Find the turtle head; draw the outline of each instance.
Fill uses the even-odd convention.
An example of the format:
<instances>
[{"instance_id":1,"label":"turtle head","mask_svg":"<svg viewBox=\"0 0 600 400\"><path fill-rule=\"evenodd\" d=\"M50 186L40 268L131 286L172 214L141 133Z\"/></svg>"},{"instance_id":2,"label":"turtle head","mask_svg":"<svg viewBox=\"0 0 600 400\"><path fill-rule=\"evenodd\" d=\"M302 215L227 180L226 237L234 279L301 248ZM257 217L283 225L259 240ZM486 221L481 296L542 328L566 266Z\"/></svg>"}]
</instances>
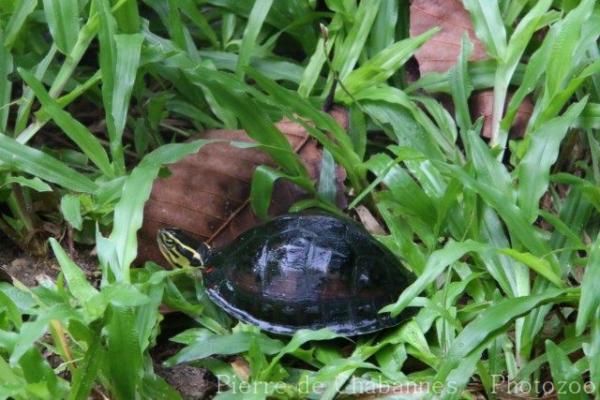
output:
<instances>
[{"instance_id":1,"label":"turtle head","mask_svg":"<svg viewBox=\"0 0 600 400\"><path fill-rule=\"evenodd\" d=\"M210 251L210 247L206 244L192 237L181 230L174 228L166 228L158 230L157 241L161 252L164 257L174 268L189 267L203 267Z\"/></svg>"}]
</instances>

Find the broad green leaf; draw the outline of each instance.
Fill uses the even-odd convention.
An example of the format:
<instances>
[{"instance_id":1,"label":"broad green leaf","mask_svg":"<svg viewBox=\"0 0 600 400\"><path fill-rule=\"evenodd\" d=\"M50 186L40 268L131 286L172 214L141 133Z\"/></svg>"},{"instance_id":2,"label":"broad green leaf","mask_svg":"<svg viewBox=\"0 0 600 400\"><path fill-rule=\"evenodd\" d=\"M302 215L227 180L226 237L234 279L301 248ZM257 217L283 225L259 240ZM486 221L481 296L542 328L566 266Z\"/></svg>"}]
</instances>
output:
<instances>
[{"instance_id":1,"label":"broad green leaf","mask_svg":"<svg viewBox=\"0 0 600 400\"><path fill-rule=\"evenodd\" d=\"M123 4L123 6L115 9L114 15L116 20L117 20L118 26L121 32L131 34L136 33L140 30L141 20L139 13L139 7L138 2L134 1L128 1Z\"/></svg>"},{"instance_id":2,"label":"broad green leaf","mask_svg":"<svg viewBox=\"0 0 600 400\"><path fill-rule=\"evenodd\" d=\"M83 271L71 260L57 241L53 238L50 239L50 244L60 266L68 286L68 288L74 298L75 298L83 304L99 293L88 281Z\"/></svg>"},{"instance_id":3,"label":"broad green leaf","mask_svg":"<svg viewBox=\"0 0 600 400\"><path fill-rule=\"evenodd\" d=\"M33 387L39 384L47 390L50 398L63 398L67 394L68 388L64 381L62 379L58 378L53 369L48 363L47 359L41 355L39 350L37 348L33 347L26 352L19 361L23 375L29 386Z\"/></svg>"},{"instance_id":4,"label":"broad green leaf","mask_svg":"<svg viewBox=\"0 0 600 400\"><path fill-rule=\"evenodd\" d=\"M335 156L340 154L339 146L344 150L346 160L340 158L336 158L336 162L348 164L347 171L350 171L354 169L350 163L356 159L355 154L351 151L352 144L345 131L336 121L332 116L318 109L308 101L302 98L294 91L288 90L267 78L254 69L249 68L247 72L250 77L254 79L261 88L268 92L269 96L261 96L261 100L284 107L284 111L290 119L297 121ZM320 131L320 129L327 130L335 139L338 143L332 141ZM312 121L314 125L307 123L306 120ZM298 115L302 117L298 119Z\"/></svg>"},{"instance_id":5,"label":"broad green leaf","mask_svg":"<svg viewBox=\"0 0 600 400\"><path fill-rule=\"evenodd\" d=\"M402 151L397 158L393 159L383 152L375 155L365 163L368 169L376 175L378 179L374 182L378 183L383 182L389 190L396 204L403 207L399 212L422 220L425 224L434 225L437 216L434 202L415 181L413 177L403 168L399 165L401 161L413 158L418 154L407 146L406 151ZM405 196L404 193L411 193L411 196Z\"/></svg>"},{"instance_id":6,"label":"broad green leaf","mask_svg":"<svg viewBox=\"0 0 600 400\"><path fill-rule=\"evenodd\" d=\"M296 92L286 89L267 79L255 70L249 69L248 74L257 82L259 86L267 91L270 96L258 95L266 104L277 104L282 107L287 117L301 125L334 156L335 161L344 167L351 185L359 191L366 185L363 168L359 158L353 150L350 139L344 130L332 116L316 108L308 101L299 96Z\"/></svg>"},{"instance_id":7,"label":"broad green leaf","mask_svg":"<svg viewBox=\"0 0 600 400\"><path fill-rule=\"evenodd\" d=\"M582 377L580 373L571 362L567 354L558 346L550 340L546 340L545 344L549 363L552 375L553 381L557 387L562 389L557 390L558 398L561 400L589 399L584 390L584 385ZM578 390L573 390L574 387L581 388ZM577 385L572 385L574 383Z\"/></svg>"},{"instance_id":8,"label":"broad green leaf","mask_svg":"<svg viewBox=\"0 0 600 400\"><path fill-rule=\"evenodd\" d=\"M249 362L250 372L250 380L260 381L259 377L261 372L267 367L268 363L265 354L261 350L256 337L252 337L248 351L247 358Z\"/></svg>"},{"instance_id":9,"label":"broad green leaf","mask_svg":"<svg viewBox=\"0 0 600 400\"><path fill-rule=\"evenodd\" d=\"M169 31L169 35L172 41L179 49L186 50L191 53L191 49L186 42L186 35L185 31L186 29L180 16L178 2L174 0L167 0L168 7L168 11L167 15L166 24Z\"/></svg>"},{"instance_id":10,"label":"broad green leaf","mask_svg":"<svg viewBox=\"0 0 600 400\"><path fill-rule=\"evenodd\" d=\"M294 177L264 165L260 165L255 170L252 177L252 181L250 197L250 203L255 214L262 219L266 219L268 215L268 210L271 203L271 199L275 183L279 179L285 179L297 184L302 187L306 188L308 187L312 188L311 182L300 177Z\"/></svg>"},{"instance_id":11,"label":"broad green leaf","mask_svg":"<svg viewBox=\"0 0 600 400\"><path fill-rule=\"evenodd\" d=\"M10 176L3 180L5 186L6 185L14 183L19 185L25 187L32 189L38 192L49 192L53 189L46 183L37 177L31 178L26 178L22 176Z\"/></svg>"},{"instance_id":12,"label":"broad green leaf","mask_svg":"<svg viewBox=\"0 0 600 400\"><path fill-rule=\"evenodd\" d=\"M582 335L587 328L589 321L593 319L600 304L600 237L597 237L593 244L592 243L590 252L581 286L581 294L576 324L576 330L578 335Z\"/></svg>"},{"instance_id":13,"label":"broad green leaf","mask_svg":"<svg viewBox=\"0 0 600 400\"><path fill-rule=\"evenodd\" d=\"M480 254L488 271L498 283L500 287L511 297L516 297L530 294L530 273L526 267L507 256L498 253L497 251L490 249L491 250ZM482 213L482 217L480 231L482 237L492 248L501 248L509 246L509 242L505 233L502 223L495 210L489 206L484 206Z\"/></svg>"},{"instance_id":14,"label":"broad green leaf","mask_svg":"<svg viewBox=\"0 0 600 400\"><path fill-rule=\"evenodd\" d=\"M70 391L68 400L86 400L88 397L97 378L98 371L104 360L105 354L101 344L102 335L98 334L94 336L94 340L87 349L83 358L79 363L75 373L72 378Z\"/></svg>"},{"instance_id":15,"label":"broad green leaf","mask_svg":"<svg viewBox=\"0 0 600 400\"><path fill-rule=\"evenodd\" d=\"M51 307L39 311L39 313L34 320L23 323L13 350L10 356L10 363L13 365L18 362L27 351L33 347L34 343L46 333L48 326L51 320L57 320L64 322L68 319L76 316L71 308L63 304L56 304Z\"/></svg>"},{"instance_id":16,"label":"broad green leaf","mask_svg":"<svg viewBox=\"0 0 600 400\"><path fill-rule=\"evenodd\" d=\"M516 200L516 195L513 185L511 176L504 164L499 161L494 156L489 146L482 140L477 131L471 131L462 136L465 140L469 160L473 163L474 172L478 180L488 185L496 188L505 195L506 201L512 203Z\"/></svg>"},{"instance_id":17,"label":"broad green leaf","mask_svg":"<svg viewBox=\"0 0 600 400\"><path fill-rule=\"evenodd\" d=\"M544 354L530 361L522 367L514 378L514 382L519 382L534 373L544 364L548 362L548 354L546 351ZM590 336L573 336L566 339L557 345L567 354L570 354L581 349L590 338Z\"/></svg>"},{"instance_id":18,"label":"broad green leaf","mask_svg":"<svg viewBox=\"0 0 600 400\"><path fill-rule=\"evenodd\" d=\"M502 131L508 132L519 110L519 107L528 94L534 90L546 70L547 65L552 47L554 38L548 34L540 47L533 53L528 62L523 77L523 84L519 86L511 98L506 109L505 115L501 123Z\"/></svg>"},{"instance_id":19,"label":"broad green leaf","mask_svg":"<svg viewBox=\"0 0 600 400\"><path fill-rule=\"evenodd\" d=\"M335 162L331 154L327 149L323 149L321 163L319 180L317 193L322 200L335 205L337 190L337 175Z\"/></svg>"},{"instance_id":20,"label":"broad green leaf","mask_svg":"<svg viewBox=\"0 0 600 400\"><path fill-rule=\"evenodd\" d=\"M111 112L114 122L116 131L114 140L120 140L125 126L129 103L134 82L136 77L140 59L140 52L143 40L142 34L130 34L128 35L115 35L114 37L116 48L116 54L115 77L119 77L115 86L111 88L113 100L111 104L112 108Z\"/></svg>"},{"instance_id":21,"label":"broad green leaf","mask_svg":"<svg viewBox=\"0 0 600 400\"><path fill-rule=\"evenodd\" d=\"M79 196L71 195L67 194L62 197L61 200L60 208L64 218L71 226L77 230L81 230L83 221L81 213L81 207L80 200Z\"/></svg>"},{"instance_id":22,"label":"broad green leaf","mask_svg":"<svg viewBox=\"0 0 600 400\"><path fill-rule=\"evenodd\" d=\"M526 265L558 287L563 287L566 286L558 274L552 269L552 265L547 261L541 258L535 256L530 253L522 252L509 248L507 248L498 250L503 254L505 254Z\"/></svg>"},{"instance_id":23,"label":"broad green leaf","mask_svg":"<svg viewBox=\"0 0 600 400\"><path fill-rule=\"evenodd\" d=\"M24 145L5 135L0 134L0 161L4 162L9 168L25 172L38 177L46 181L54 183L70 190L90 193L96 191L97 185L85 176L74 170L55 158L41 151L28 146Z\"/></svg>"},{"instance_id":24,"label":"broad green leaf","mask_svg":"<svg viewBox=\"0 0 600 400\"><path fill-rule=\"evenodd\" d=\"M68 55L74 48L78 38L79 32L79 5L77 0L43 0L44 8L44 13L51 33L58 47L63 54Z\"/></svg>"},{"instance_id":25,"label":"broad green leaf","mask_svg":"<svg viewBox=\"0 0 600 400\"><path fill-rule=\"evenodd\" d=\"M351 105L349 111L349 122L348 133L352 141L354 152L358 155L360 160L364 159L366 150L367 138L367 127L365 115L358 105Z\"/></svg>"},{"instance_id":26,"label":"broad green leaf","mask_svg":"<svg viewBox=\"0 0 600 400\"><path fill-rule=\"evenodd\" d=\"M143 357L140 345L138 333L135 328L135 316L134 309L130 308L112 306L111 309L110 318L106 326L107 334L107 364L112 391L116 399L123 400L127 400L136 398L136 394L139 390L139 386L142 376Z\"/></svg>"},{"instance_id":27,"label":"broad green leaf","mask_svg":"<svg viewBox=\"0 0 600 400\"><path fill-rule=\"evenodd\" d=\"M486 342L477 349L467 356L460 359L455 369L454 369L441 381L437 381L433 384L440 382L447 383L440 394L440 398L447 400L451 400L460 399L460 395L476 371L477 365L481 358L481 354L486 346Z\"/></svg>"},{"instance_id":28,"label":"broad green leaf","mask_svg":"<svg viewBox=\"0 0 600 400\"><path fill-rule=\"evenodd\" d=\"M600 392L600 308L598 308L592 323L592 333L590 336L590 343L586 347L584 344L584 348L587 358L589 359L590 375L590 383L596 387L594 391L597 397Z\"/></svg>"},{"instance_id":29,"label":"broad green leaf","mask_svg":"<svg viewBox=\"0 0 600 400\"><path fill-rule=\"evenodd\" d=\"M505 59L507 43L506 45L506 30L500 14L498 2L491 2L483 0L464 0L463 5L469 11L477 37L483 42L489 55L499 60Z\"/></svg>"}]
</instances>

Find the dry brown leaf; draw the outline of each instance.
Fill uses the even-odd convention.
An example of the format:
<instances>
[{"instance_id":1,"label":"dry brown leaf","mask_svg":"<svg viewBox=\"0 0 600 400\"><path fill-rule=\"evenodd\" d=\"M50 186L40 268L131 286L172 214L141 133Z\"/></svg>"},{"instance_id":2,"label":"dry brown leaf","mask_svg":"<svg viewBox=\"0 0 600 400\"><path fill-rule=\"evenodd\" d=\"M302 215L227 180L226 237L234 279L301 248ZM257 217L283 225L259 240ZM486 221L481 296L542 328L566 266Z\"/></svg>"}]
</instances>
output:
<instances>
[{"instance_id":1,"label":"dry brown leaf","mask_svg":"<svg viewBox=\"0 0 600 400\"><path fill-rule=\"evenodd\" d=\"M259 222L249 206L250 187L253 171L259 164L274 165L268 155L256 148L238 148L222 142L206 145L198 152L170 166L171 176L157 179L154 184L150 198L145 207L143 226L138 235L139 247L138 261L152 260L158 262L163 262L156 243L156 233L161 227L172 226L180 228L209 243L218 247L228 243L241 233ZM313 180L318 178L321 159L321 150L302 126L287 119L275 124L287 138L294 149L300 156ZM276 215L286 212L292 204L307 196L304 192L294 185L286 181L278 181L275 186L269 211L270 215ZM200 136L207 139L218 139L230 141L252 141L243 130L209 130ZM342 190L345 173L340 167L338 171L338 203L344 207L345 198ZM341 126L347 127L347 116L345 110L333 109L332 114Z\"/></svg>"},{"instance_id":2,"label":"dry brown leaf","mask_svg":"<svg viewBox=\"0 0 600 400\"><path fill-rule=\"evenodd\" d=\"M445 72L454 66L460 52L462 36L466 31L473 46L473 50L470 57L470 61L483 60L488 58L482 43L475 35L470 16L459 0L412 0L410 8L410 36L416 36L434 27L440 27L441 31L424 44L415 54L421 75L428 72ZM470 100L471 113L473 118L484 117L482 136L491 138L491 130L493 102L493 90L485 90L474 93ZM522 137L532 111L533 106L530 98L526 98L520 107L510 132L512 137Z\"/></svg>"},{"instance_id":3,"label":"dry brown leaf","mask_svg":"<svg viewBox=\"0 0 600 400\"><path fill-rule=\"evenodd\" d=\"M355 208L355 211L360 221L367 231L372 234L377 235L385 235L385 230L373 215L369 209L363 205L360 205Z\"/></svg>"},{"instance_id":4,"label":"dry brown leaf","mask_svg":"<svg viewBox=\"0 0 600 400\"><path fill-rule=\"evenodd\" d=\"M470 60L482 60L488 58L483 45L475 35L469 14L458 0L412 0L410 8L410 36L416 36L434 27L440 27L441 31L424 44L415 54L421 73L434 72L446 72L455 64L461 49L462 36L466 32L473 45L473 49Z\"/></svg>"}]
</instances>

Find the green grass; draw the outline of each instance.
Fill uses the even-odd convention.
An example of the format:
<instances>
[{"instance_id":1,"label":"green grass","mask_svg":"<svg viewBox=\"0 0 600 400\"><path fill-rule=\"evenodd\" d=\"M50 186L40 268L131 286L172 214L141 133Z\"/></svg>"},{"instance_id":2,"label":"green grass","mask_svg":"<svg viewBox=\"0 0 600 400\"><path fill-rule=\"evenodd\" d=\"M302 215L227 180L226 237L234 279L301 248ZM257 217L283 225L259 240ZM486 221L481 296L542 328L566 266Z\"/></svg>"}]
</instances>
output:
<instances>
[{"instance_id":1,"label":"green grass","mask_svg":"<svg viewBox=\"0 0 600 400\"><path fill-rule=\"evenodd\" d=\"M351 382L377 385L430 384L446 399L470 398L467 383L480 381L480 391L492 399L500 377L523 395L540 395L535 383L553 380L556 388L575 388L586 383L600 395L600 136L600 6L594 1L465 0L477 34L491 59L468 63L471 45L463 40L461 55L450 72L425 74L417 82L406 82L404 64L436 31L407 38L408 2L335 0L238 1L16 0L0 4L0 229L21 248L43 254L49 247L40 229L46 221L73 228L77 242L95 244L102 274L100 287L95 289L54 238L48 243L61 268L60 279L33 288L0 283L0 399L87 399L93 390L116 399L180 397L155 373L149 354L160 331L160 303L190 315L198 326L171 339L185 346L166 363L190 362L210 369L233 389L218 395L220 399L309 398L332 399ZM253 176L251 204L258 216L266 215L275 180L288 179L307 190L315 199L295 206L334 209L335 165L346 169L350 210L362 204L381 220L389 234L378 237L419 277L386 311L396 315L407 307L417 307L417 316L394 329L350 343L326 331L300 331L291 339L273 338L251 326L234 322L204 298L191 270L166 270L152 263L133 269L145 201L161 168L199 150L205 141L184 142L193 133L216 127L244 128L277 163L278 169L261 166ZM301 123L326 151L318 187L274 123L284 116ZM480 138L482 120L472 120L467 101L474 90L493 89L492 136L489 144ZM522 140L507 134L520 104L530 95L534 110ZM331 90L335 90L335 101L349 109L350 128L344 131L321 107ZM220 355L240 354L249 364L248 383ZM452 98L455 116L429 95L442 93ZM585 399L583 392L566 389L557 394L560 399ZM247 384L256 384L253 394L240 394ZM102 133L93 127L103 120Z\"/></svg>"}]
</instances>

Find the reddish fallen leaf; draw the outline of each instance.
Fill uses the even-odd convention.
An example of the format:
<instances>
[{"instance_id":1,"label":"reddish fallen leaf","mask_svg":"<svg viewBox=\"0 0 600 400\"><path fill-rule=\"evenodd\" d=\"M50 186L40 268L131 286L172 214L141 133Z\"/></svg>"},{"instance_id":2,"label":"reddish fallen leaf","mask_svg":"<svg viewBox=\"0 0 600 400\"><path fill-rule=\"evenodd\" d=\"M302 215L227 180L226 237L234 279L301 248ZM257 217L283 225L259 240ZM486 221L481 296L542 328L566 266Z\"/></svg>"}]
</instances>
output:
<instances>
[{"instance_id":1,"label":"reddish fallen leaf","mask_svg":"<svg viewBox=\"0 0 600 400\"><path fill-rule=\"evenodd\" d=\"M461 41L465 31L473 45L473 50L470 57L470 61L483 60L488 58L483 45L475 34L469 13L458 0L412 0L410 8L410 36L416 36L434 27L440 27L441 31L424 44L415 54L421 74L432 72L446 72L455 65L461 48ZM471 111L473 118L484 117L482 136L491 138L491 117L493 106L493 90L484 90L473 94L470 100ZM532 110L533 106L530 98L526 98L520 107L510 132L512 137L521 137L524 132Z\"/></svg>"},{"instance_id":2,"label":"reddish fallen leaf","mask_svg":"<svg viewBox=\"0 0 600 400\"><path fill-rule=\"evenodd\" d=\"M482 60L488 58L482 43L475 35L469 13L465 10L460 1L454 0L412 0L410 8L410 36L416 36L434 27L440 27L441 31L424 44L415 54L421 73L434 72L445 72L454 66L460 52L462 36L466 32L473 45L473 49L470 60Z\"/></svg>"},{"instance_id":3,"label":"reddish fallen leaf","mask_svg":"<svg viewBox=\"0 0 600 400\"><path fill-rule=\"evenodd\" d=\"M138 255L138 262L151 260L164 264L156 243L156 232L162 227L175 226L217 247L227 244L241 233L259 222L249 206L250 187L253 171L258 165L275 165L267 154L256 148L238 148L222 142L206 145L198 152L170 166L171 175L167 178L160 178L155 181L150 198L145 207L143 226L138 235L139 248ZM287 119L275 124L287 138L294 149L300 156L313 180L318 178L321 159L321 152L315 140L310 137L303 127ZM278 181L274 188L269 214L276 215L286 212L292 204L306 197L306 193L287 181ZM252 142L243 130L209 130L201 135L202 138ZM338 168L338 204L345 207L345 199L342 188L345 177L345 170ZM341 126L347 127L347 115L342 109L333 109L332 114Z\"/></svg>"}]
</instances>

